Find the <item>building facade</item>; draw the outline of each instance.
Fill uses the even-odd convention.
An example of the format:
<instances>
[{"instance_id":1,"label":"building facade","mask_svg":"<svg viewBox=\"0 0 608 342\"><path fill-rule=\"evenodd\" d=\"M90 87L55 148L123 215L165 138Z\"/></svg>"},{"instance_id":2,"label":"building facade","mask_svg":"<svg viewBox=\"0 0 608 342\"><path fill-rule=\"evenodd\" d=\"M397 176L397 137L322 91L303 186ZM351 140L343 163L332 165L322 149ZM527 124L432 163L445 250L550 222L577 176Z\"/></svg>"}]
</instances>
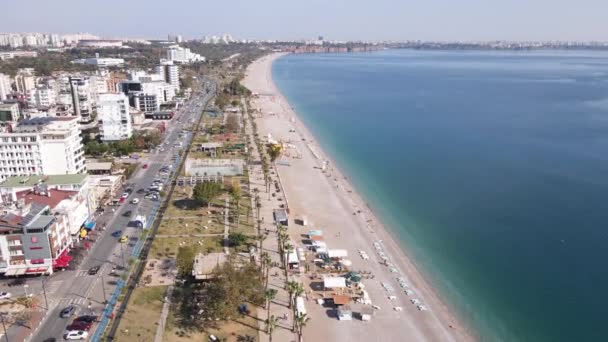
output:
<instances>
[{"instance_id":1,"label":"building facade","mask_svg":"<svg viewBox=\"0 0 608 342\"><path fill-rule=\"evenodd\" d=\"M22 176L46 174L72 174L85 172L84 151L80 135L80 130L77 118L69 117L42 117L22 120L9 130L5 129L0 134L0 181L4 181L9 176Z\"/></svg>"},{"instance_id":2,"label":"building facade","mask_svg":"<svg viewBox=\"0 0 608 342\"><path fill-rule=\"evenodd\" d=\"M129 110L128 98L123 94L101 94L98 96L97 107L98 116L101 122L100 129L102 141L115 141L129 139L132 135L132 122Z\"/></svg>"},{"instance_id":3,"label":"building facade","mask_svg":"<svg viewBox=\"0 0 608 342\"><path fill-rule=\"evenodd\" d=\"M92 122L92 105L90 83L88 78L84 77L69 77L69 82L71 91L74 116L78 117L80 123L84 123L84 124Z\"/></svg>"}]
</instances>

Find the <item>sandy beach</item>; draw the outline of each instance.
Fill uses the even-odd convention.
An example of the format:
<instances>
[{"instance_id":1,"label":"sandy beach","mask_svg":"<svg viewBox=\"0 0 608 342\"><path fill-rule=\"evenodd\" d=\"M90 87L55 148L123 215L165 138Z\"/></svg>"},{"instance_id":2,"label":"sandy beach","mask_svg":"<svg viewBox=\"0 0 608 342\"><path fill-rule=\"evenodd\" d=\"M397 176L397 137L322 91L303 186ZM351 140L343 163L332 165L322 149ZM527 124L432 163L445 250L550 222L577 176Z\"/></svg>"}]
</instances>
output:
<instances>
[{"instance_id":1,"label":"sandy beach","mask_svg":"<svg viewBox=\"0 0 608 342\"><path fill-rule=\"evenodd\" d=\"M261 138L271 134L274 139L284 142L289 146L280 158L276 166L290 211L290 219L304 215L308 221L308 226L289 224L289 232L292 240L302 248L302 235L312 229L322 229L329 248L346 249L352 262L351 269L371 272L373 279L364 279L363 283L376 309L372 321L366 322L355 319L351 321L340 321L331 315L330 311L311 300L306 302L306 308L311 320L305 328L304 339L311 341L469 341L474 340L464 326L447 307L382 224L368 208L365 203L308 131L272 82L271 69L272 62L283 55L276 53L259 59L250 65L243 83L253 92L259 95L252 101L252 107L261 111L256 120ZM422 311L412 302L413 298L427 309ZM363 251L370 257L366 261L357 251Z\"/></svg>"}]
</instances>

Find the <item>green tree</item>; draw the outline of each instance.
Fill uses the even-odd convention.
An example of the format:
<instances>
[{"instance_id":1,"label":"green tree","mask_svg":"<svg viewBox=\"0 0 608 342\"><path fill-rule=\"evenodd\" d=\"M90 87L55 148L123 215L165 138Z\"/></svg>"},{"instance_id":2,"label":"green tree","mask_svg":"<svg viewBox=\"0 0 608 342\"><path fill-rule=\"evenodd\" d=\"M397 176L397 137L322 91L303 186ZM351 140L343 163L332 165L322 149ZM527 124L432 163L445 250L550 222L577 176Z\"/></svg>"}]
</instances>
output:
<instances>
[{"instance_id":1,"label":"green tree","mask_svg":"<svg viewBox=\"0 0 608 342\"><path fill-rule=\"evenodd\" d=\"M296 316L294 321L295 321L297 329L298 339L299 342L302 342L303 330L303 329L311 318L307 317L306 313L300 313Z\"/></svg>"},{"instance_id":2,"label":"green tree","mask_svg":"<svg viewBox=\"0 0 608 342\"><path fill-rule=\"evenodd\" d=\"M232 187L230 193L231 198L236 207L236 228L238 231L240 216L240 202L242 198L242 191L240 186L239 183L235 183Z\"/></svg>"},{"instance_id":3,"label":"green tree","mask_svg":"<svg viewBox=\"0 0 608 342\"><path fill-rule=\"evenodd\" d=\"M178 274L182 277L189 277L192 273L195 255L195 249L191 246L185 246L178 249L177 259L176 264L177 262Z\"/></svg>"},{"instance_id":4,"label":"green tree","mask_svg":"<svg viewBox=\"0 0 608 342\"><path fill-rule=\"evenodd\" d=\"M231 246L238 247L245 244L248 240L247 236L241 233L230 233L228 236L228 241Z\"/></svg>"},{"instance_id":5,"label":"green tree","mask_svg":"<svg viewBox=\"0 0 608 342\"><path fill-rule=\"evenodd\" d=\"M272 315L271 317L270 315L266 321L267 328L267 332L269 336L269 342L272 342L272 336L278 324L278 320L276 316Z\"/></svg>"},{"instance_id":6,"label":"green tree","mask_svg":"<svg viewBox=\"0 0 608 342\"><path fill-rule=\"evenodd\" d=\"M193 190L193 198L197 201L202 205L210 206L210 204L216 197L220 195L222 188L221 184L213 182L204 182L202 183L196 184Z\"/></svg>"},{"instance_id":7,"label":"green tree","mask_svg":"<svg viewBox=\"0 0 608 342\"><path fill-rule=\"evenodd\" d=\"M276 297L278 291L275 289L267 289L264 294L265 299L266 301L267 317L270 317L270 304L272 300Z\"/></svg>"}]
</instances>

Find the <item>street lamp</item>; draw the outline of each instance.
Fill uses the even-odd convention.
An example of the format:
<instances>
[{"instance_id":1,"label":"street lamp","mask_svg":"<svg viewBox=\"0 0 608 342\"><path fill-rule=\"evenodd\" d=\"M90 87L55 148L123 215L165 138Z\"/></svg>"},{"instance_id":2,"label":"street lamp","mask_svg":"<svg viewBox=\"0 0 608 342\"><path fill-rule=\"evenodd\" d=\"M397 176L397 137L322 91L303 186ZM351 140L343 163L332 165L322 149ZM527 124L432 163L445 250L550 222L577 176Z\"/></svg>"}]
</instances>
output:
<instances>
[{"instance_id":1,"label":"street lamp","mask_svg":"<svg viewBox=\"0 0 608 342\"><path fill-rule=\"evenodd\" d=\"M6 314L6 312L0 312L0 318L2 325L6 342L9 342L8 336L6 330L5 324L4 317Z\"/></svg>"},{"instance_id":2,"label":"street lamp","mask_svg":"<svg viewBox=\"0 0 608 342\"><path fill-rule=\"evenodd\" d=\"M49 308L46 294L45 283L44 276L42 276L41 279L42 286L45 302L45 307L47 311Z\"/></svg>"}]
</instances>

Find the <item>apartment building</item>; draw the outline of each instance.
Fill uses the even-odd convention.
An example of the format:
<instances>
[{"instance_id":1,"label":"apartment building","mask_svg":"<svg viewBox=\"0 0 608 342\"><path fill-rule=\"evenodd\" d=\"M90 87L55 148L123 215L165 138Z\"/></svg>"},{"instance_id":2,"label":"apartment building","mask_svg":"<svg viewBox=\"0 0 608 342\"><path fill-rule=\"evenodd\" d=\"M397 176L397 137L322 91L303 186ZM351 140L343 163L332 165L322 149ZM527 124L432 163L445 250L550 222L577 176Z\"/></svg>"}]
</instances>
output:
<instances>
[{"instance_id":1,"label":"apartment building","mask_svg":"<svg viewBox=\"0 0 608 342\"><path fill-rule=\"evenodd\" d=\"M100 121L100 127L101 139L104 141L115 141L129 139L132 135L132 122L129 110L129 104L127 96L123 94L101 94L98 96L97 107L98 117Z\"/></svg>"},{"instance_id":2,"label":"apartment building","mask_svg":"<svg viewBox=\"0 0 608 342\"><path fill-rule=\"evenodd\" d=\"M45 174L72 174L85 172L84 151L80 135L80 130L77 117L37 117L23 120L10 129L5 129L0 132L0 182L11 176L23 176Z\"/></svg>"},{"instance_id":3,"label":"apartment building","mask_svg":"<svg viewBox=\"0 0 608 342\"><path fill-rule=\"evenodd\" d=\"M0 72L0 101L5 101L8 97L8 95L12 93L11 83L11 79L8 75L2 74Z\"/></svg>"},{"instance_id":4,"label":"apartment building","mask_svg":"<svg viewBox=\"0 0 608 342\"><path fill-rule=\"evenodd\" d=\"M0 103L0 125L4 126L8 123L13 123L18 121L20 117L20 112L18 103Z\"/></svg>"},{"instance_id":5,"label":"apartment building","mask_svg":"<svg viewBox=\"0 0 608 342\"><path fill-rule=\"evenodd\" d=\"M68 234L63 216L52 214L49 206L44 204L29 204L17 209L24 214L21 215L10 212L0 217L0 272L6 276L12 276L28 274L52 274L54 268L67 267L70 258L67 254L73 244L72 240Z\"/></svg>"},{"instance_id":6,"label":"apartment building","mask_svg":"<svg viewBox=\"0 0 608 342\"><path fill-rule=\"evenodd\" d=\"M80 123L86 124L92 122L92 101L91 88L89 78L85 77L75 77L69 76L69 83L72 97L72 101L74 116L78 117Z\"/></svg>"},{"instance_id":7,"label":"apartment building","mask_svg":"<svg viewBox=\"0 0 608 342\"><path fill-rule=\"evenodd\" d=\"M179 80L179 67L171 61L164 61L155 68L156 72L164 77L165 82L174 86L176 91L178 91L180 87Z\"/></svg>"}]
</instances>

